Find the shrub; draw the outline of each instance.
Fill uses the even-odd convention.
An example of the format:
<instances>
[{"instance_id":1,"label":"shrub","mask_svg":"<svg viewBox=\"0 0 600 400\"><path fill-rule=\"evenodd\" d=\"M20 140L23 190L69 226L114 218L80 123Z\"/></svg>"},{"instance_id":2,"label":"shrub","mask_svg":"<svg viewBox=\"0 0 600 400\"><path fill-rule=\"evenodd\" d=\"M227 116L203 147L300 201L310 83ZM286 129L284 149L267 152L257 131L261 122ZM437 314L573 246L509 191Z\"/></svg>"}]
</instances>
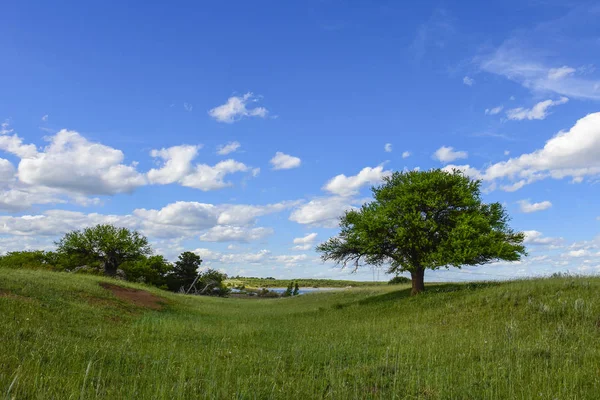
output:
<instances>
[{"instance_id":1,"label":"shrub","mask_svg":"<svg viewBox=\"0 0 600 400\"><path fill-rule=\"evenodd\" d=\"M403 276L396 276L389 281L388 282L389 285L404 284L412 282L410 281L412 280L408 278Z\"/></svg>"},{"instance_id":2,"label":"shrub","mask_svg":"<svg viewBox=\"0 0 600 400\"><path fill-rule=\"evenodd\" d=\"M0 256L0 268L31 269L63 270L64 268L61 264L60 259L57 253L38 250L33 251L19 251L9 252L2 256Z\"/></svg>"}]
</instances>

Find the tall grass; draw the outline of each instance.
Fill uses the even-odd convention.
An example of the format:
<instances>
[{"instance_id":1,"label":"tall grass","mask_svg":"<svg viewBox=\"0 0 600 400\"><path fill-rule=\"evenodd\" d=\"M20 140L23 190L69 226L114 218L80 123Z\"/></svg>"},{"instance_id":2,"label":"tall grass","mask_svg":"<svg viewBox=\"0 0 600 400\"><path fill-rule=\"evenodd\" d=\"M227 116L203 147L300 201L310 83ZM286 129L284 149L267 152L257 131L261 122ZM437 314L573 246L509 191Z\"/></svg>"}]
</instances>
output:
<instances>
[{"instance_id":1,"label":"tall grass","mask_svg":"<svg viewBox=\"0 0 600 400\"><path fill-rule=\"evenodd\" d=\"M409 298L409 288L381 286L269 300L223 299L179 295L143 288L164 297L169 304L161 311L146 310L121 302L97 283L104 278L38 271L0 270L0 395L10 399L69 399L193 399L197 398L248 399L376 398L385 399L597 399L600 388L600 278L558 278L512 282L429 286L425 294Z\"/></svg>"}]
</instances>

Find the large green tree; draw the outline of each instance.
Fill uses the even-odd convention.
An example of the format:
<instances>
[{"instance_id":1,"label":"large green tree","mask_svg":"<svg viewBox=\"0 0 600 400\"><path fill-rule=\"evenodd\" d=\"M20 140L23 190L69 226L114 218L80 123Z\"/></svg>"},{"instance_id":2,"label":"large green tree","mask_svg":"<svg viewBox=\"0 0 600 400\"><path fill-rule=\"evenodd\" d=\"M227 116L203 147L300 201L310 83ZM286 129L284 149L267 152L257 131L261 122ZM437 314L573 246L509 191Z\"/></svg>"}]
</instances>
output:
<instances>
[{"instance_id":1,"label":"large green tree","mask_svg":"<svg viewBox=\"0 0 600 400\"><path fill-rule=\"evenodd\" d=\"M450 172L436 169L427 171L396 172L385 179L382 185L372 188L374 201L365 204L359 209L346 212L340 222L341 233L316 247L324 261L331 260L344 267L352 264L356 270L362 263L379 266L387 264L389 273L410 272L412 280L412 295L424 291L424 274L426 269L435 270L444 267L458 267L479 265L499 260L516 261L526 254L523 244L524 234L513 230L508 225L509 217L500 203L486 204L482 202L480 190L481 181L471 179L457 170Z\"/></svg>"},{"instance_id":2,"label":"large green tree","mask_svg":"<svg viewBox=\"0 0 600 400\"><path fill-rule=\"evenodd\" d=\"M57 243L57 253L72 258L76 258L82 262L88 262L97 263L103 266L105 274L112 276L116 275L118 267L125 262L137 260L141 257L153 253L146 237L135 231L107 224L102 224L92 227L88 227L81 231L77 230L68 233Z\"/></svg>"}]
</instances>

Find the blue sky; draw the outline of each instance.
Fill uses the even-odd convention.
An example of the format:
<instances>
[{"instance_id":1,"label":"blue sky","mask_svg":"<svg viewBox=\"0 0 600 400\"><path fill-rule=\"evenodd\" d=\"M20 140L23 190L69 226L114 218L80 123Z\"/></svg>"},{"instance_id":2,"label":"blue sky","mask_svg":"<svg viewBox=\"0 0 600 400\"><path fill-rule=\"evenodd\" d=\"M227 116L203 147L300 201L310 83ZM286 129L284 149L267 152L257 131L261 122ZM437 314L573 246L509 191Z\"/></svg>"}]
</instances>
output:
<instances>
[{"instance_id":1,"label":"blue sky","mask_svg":"<svg viewBox=\"0 0 600 400\"><path fill-rule=\"evenodd\" d=\"M515 228L526 232L530 256L521 262L429 273L426 280L499 279L567 271L579 273L600 273L599 199L600 153L600 3L547 1L453 2L333 1L180 2L160 4L109 2L4 2L0 9L0 122L0 252L33 247L47 249L65 232L98 223L114 223L143 231L157 250L173 260L183 250L197 251L208 265L234 275L373 279L373 272L367 266L355 275L319 261L313 246L337 233L336 219L345 210L369 200L370 188L393 170L457 167L483 182L485 200L505 203Z\"/></svg>"}]
</instances>

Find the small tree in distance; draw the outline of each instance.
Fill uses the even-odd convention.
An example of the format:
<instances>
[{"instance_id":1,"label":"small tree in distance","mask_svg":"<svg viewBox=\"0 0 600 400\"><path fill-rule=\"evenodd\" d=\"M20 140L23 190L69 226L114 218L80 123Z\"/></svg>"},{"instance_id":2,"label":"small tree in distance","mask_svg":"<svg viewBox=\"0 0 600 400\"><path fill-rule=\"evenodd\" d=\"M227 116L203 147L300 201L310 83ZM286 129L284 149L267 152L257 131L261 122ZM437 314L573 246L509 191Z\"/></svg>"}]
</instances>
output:
<instances>
[{"instance_id":1,"label":"small tree in distance","mask_svg":"<svg viewBox=\"0 0 600 400\"><path fill-rule=\"evenodd\" d=\"M58 253L67 257L74 257L79 259L84 262L96 262L103 266L105 275L115 276L118 268L121 264L127 261L133 261L152 253L151 247L148 243L147 238L136 231L133 231L126 228L121 228L108 224L100 224L93 227L86 228L82 231L76 230L68 233L56 243Z\"/></svg>"},{"instance_id":2,"label":"small tree in distance","mask_svg":"<svg viewBox=\"0 0 600 400\"><path fill-rule=\"evenodd\" d=\"M174 264L172 271L169 277L169 281L168 285L170 289L176 291L182 288L186 291L189 290L191 285L198 276L202 260L197 254L189 251L185 251L179 255L178 259Z\"/></svg>"},{"instance_id":3,"label":"small tree in distance","mask_svg":"<svg viewBox=\"0 0 600 400\"><path fill-rule=\"evenodd\" d=\"M360 209L346 212L340 221L341 233L316 247L323 260L332 260L344 267L353 263L355 272L362 262L373 265L389 265L388 273L411 272L412 295L424 291L424 273L426 269L435 270L444 267L457 267L479 265L499 260L518 261L526 252L523 244L524 234L513 231L508 225L508 215L500 203L484 204L481 199L480 181L472 180L457 170L448 172L436 169L427 171L396 172L385 178L382 185L372 188L374 201L363 205Z\"/></svg>"}]
</instances>

